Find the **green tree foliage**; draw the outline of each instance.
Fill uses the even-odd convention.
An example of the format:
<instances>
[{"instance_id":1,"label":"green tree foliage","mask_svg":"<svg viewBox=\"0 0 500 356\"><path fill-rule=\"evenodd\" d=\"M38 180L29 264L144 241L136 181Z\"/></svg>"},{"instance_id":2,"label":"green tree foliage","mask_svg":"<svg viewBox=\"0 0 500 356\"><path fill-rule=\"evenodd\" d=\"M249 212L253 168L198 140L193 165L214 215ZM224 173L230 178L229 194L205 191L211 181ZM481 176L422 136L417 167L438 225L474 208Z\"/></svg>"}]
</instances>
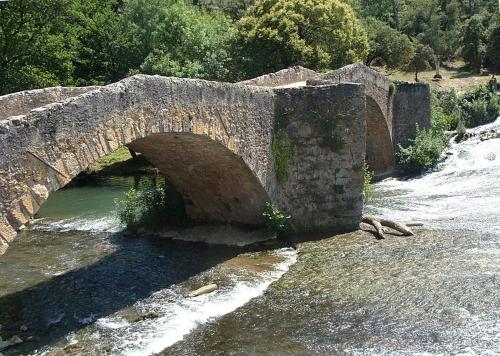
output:
<instances>
[{"instance_id":1,"label":"green tree foliage","mask_svg":"<svg viewBox=\"0 0 500 356\"><path fill-rule=\"evenodd\" d=\"M60 83L70 84L72 80L73 61L78 43L75 39L75 29L67 24L74 19L71 7L67 0L41 0L37 1L17 0L4 2L0 2L0 94L11 92L24 89L55 85Z\"/></svg>"},{"instance_id":2,"label":"green tree foliage","mask_svg":"<svg viewBox=\"0 0 500 356\"><path fill-rule=\"evenodd\" d=\"M429 46L417 41L415 44L414 55L411 61L410 60L409 68L414 71L415 75L415 81L418 81L418 72L425 70L430 68L430 63L433 59L433 51Z\"/></svg>"},{"instance_id":3,"label":"green tree foliage","mask_svg":"<svg viewBox=\"0 0 500 356\"><path fill-rule=\"evenodd\" d=\"M487 32L487 49L486 53L487 61L488 65L492 66L500 70L500 15L497 15Z\"/></svg>"},{"instance_id":4,"label":"green tree foliage","mask_svg":"<svg viewBox=\"0 0 500 356\"><path fill-rule=\"evenodd\" d=\"M483 39L485 33L485 29L483 25L483 18L479 15L475 15L467 21L465 26L462 41L462 54L464 59L469 65L472 70L479 72L484 61L486 50Z\"/></svg>"},{"instance_id":5,"label":"green tree foliage","mask_svg":"<svg viewBox=\"0 0 500 356\"><path fill-rule=\"evenodd\" d=\"M223 80L231 77L229 72L231 57L231 49L230 44L236 35L236 31L227 17L219 14L211 15L200 9L182 2L178 2L164 8L159 15L158 24L151 38L153 50L149 53L140 68L142 73L172 76Z\"/></svg>"},{"instance_id":6,"label":"green tree foliage","mask_svg":"<svg viewBox=\"0 0 500 356\"><path fill-rule=\"evenodd\" d=\"M365 18L372 17L378 20L391 25L396 28L393 18L394 18L393 10L392 5L392 0L381 0L377 1L367 0L347 0L347 1L361 18Z\"/></svg>"},{"instance_id":7,"label":"green tree foliage","mask_svg":"<svg viewBox=\"0 0 500 356\"><path fill-rule=\"evenodd\" d=\"M301 65L318 70L337 68L350 63L364 61L368 50L368 41L365 31L349 5L337 0L258 0L253 6L248 9L245 15L237 24L241 37L239 49L242 57L241 65L247 76L254 76L288 67L294 65Z\"/></svg>"},{"instance_id":8,"label":"green tree foliage","mask_svg":"<svg viewBox=\"0 0 500 356\"><path fill-rule=\"evenodd\" d=\"M366 61L366 65L370 65L374 60L381 61L389 68L399 68L408 65L414 57L414 48L412 43L408 37L400 32L392 28L388 25L374 18L368 18L365 22L365 26L371 30L368 32L369 40L369 50Z\"/></svg>"},{"instance_id":9,"label":"green tree foliage","mask_svg":"<svg viewBox=\"0 0 500 356\"><path fill-rule=\"evenodd\" d=\"M233 19L237 19L241 18L245 11L248 7L254 4L255 0L201 0L197 3L203 8L210 12L220 12L232 18Z\"/></svg>"}]
</instances>

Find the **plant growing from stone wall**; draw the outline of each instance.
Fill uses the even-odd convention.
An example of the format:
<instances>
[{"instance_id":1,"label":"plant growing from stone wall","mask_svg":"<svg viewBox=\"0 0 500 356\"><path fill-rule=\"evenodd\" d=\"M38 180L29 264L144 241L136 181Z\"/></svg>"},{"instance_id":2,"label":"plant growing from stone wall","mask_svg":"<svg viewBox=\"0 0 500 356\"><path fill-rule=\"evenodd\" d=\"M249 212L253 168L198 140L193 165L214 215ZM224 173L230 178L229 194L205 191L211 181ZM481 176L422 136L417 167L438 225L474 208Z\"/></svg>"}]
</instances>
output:
<instances>
[{"instance_id":1,"label":"plant growing from stone wall","mask_svg":"<svg viewBox=\"0 0 500 356\"><path fill-rule=\"evenodd\" d=\"M397 90L397 85L393 82L391 82L389 86L389 96L394 96L396 94Z\"/></svg>"},{"instance_id":2,"label":"plant growing from stone wall","mask_svg":"<svg viewBox=\"0 0 500 356\"><path fill-rule=\"evenodd\" d=\"M291 216L287 215L283 213L271 203L268 202L264 205L262 215L265 220L265 225L269 230L277 233L278 235L287 231L290 227Z\"/></svg>"},{"instance_id":3,"label":"plant growing from stone wall","mask_svg":"<svg viewBox=\"0 0 500 356\"><path fill-rule=\"evenodd\" d=\"M280 130L273 136L272 145L272 153L275 160L275 171L276 177L279 183L283 183L287 179L288 175L288 171L289 161L293 156L294 150L286 133Z\"/></svg>"}]
</instances>

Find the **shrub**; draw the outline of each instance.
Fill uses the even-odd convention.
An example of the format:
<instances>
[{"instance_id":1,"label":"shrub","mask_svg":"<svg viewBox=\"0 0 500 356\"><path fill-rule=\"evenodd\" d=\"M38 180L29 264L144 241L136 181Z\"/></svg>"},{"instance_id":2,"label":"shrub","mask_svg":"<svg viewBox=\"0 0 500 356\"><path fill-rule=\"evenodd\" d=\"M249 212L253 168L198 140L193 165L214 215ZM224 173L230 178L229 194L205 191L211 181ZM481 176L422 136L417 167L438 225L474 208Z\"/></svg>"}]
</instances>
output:
<instances>
[{"instance_id":1,"label":"shrub","mask_svg":"<svg viewBox=\"0 0 500 356\"><path fill-rule=\"evenodd\" d=\"M466 131L465 125L463 121L464 120L459 120L457 126L457 134L455 138L456 143L457 142L459 142L465 137Z\"/></svg>"},{"instance_id":2,"label":"shrub","mask_svg":"<svg viewBox=\"0 0 500 356\"><path fill-rule=\"evenodd\" d=\"M290 221L291 217L281 212L271 203L267 202L264 206L262 214L265 220L265 226L271 231L278 233L282 233L289 229L290 225Z\"/></svg>"},{"instance_id":3,"label":"shrub","mask_svg":"<svg viewBox=\"0 0 500 356\"><path fill-rule=\"evenodd\" d=\"M143 227L149 230L157 230L165 227L178 225L187 222L184 206L183 198L175 189L172 185L166 181L159 184L151 183L138 189L132 188L125 195L124 199L116 203L116 209L119 220L125 227L127 231L136 232Z\"/></svg>"},{"instance_id":4,"label":"shrub","mask_svg":"<svg viewBox=\"0 0 500 356\"><path fill-rule=\"evenodd\" d=\"M460 112L460 100L455 90L453 89L446 91L438 91L436 94L436 101L435 105L441 108L445 114L451 115L458 116Z\"/></svg>"},{"instance_id":5,"label":"shrub","mask_svg":"<svg viewBox=\"0 0 500 356\"><path fill-rule=\"evenodd\" d=\"M458 121L458 117L447 114L439 107L433 107L432 110L431 123L431 127L433 131L439 134L456 127Z\"/></svg>"},{"instance_id":6,"label":"shrub","mask_svg":"<svg viewBox=\"0 0 500 356\"><path fill-rule=\"evenodd\" d=\"M438 160L448 143L448 136L444 131L440 131L436 128L420 130L417 126L417 133L415 139L410 141L406 147L398 146L397 158L398 160L398 165L403 172L408 173L420 173L431 168Z\"/></svg>"},{"instance_id":7,"label":"shrub","mask_svg":"<svg viewBox=\"0 0 500 356\"><path fill-rule=\"evenodd\" d=\"M500 113L500 107L496 95L490 91L485 85L480 85L473 88L462 95L460 102L461 117L467 127L472 127L493 121L495 120Z\"/></svg>"}]
</instances>

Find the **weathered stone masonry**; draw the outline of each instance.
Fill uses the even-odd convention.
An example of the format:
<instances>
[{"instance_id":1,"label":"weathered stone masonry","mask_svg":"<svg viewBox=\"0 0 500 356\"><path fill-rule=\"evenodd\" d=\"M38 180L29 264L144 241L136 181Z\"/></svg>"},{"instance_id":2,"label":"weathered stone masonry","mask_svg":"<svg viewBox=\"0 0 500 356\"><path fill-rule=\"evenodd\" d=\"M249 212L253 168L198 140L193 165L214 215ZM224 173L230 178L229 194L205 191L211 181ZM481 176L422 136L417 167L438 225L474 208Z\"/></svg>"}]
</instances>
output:
<instances>
[{"instance_id":1,"label":"weathered stone masonry","mask_svg":"<svg viewBox=\"0 0 500 356\"><path fill-rule=\"evenodd\" d=\"M165 174L183 194L188 214L195 220L221 221L254 224L261 223L261 211L265 202L270 201L292 216L297 230L323 230L356 229L362 212L363 165L367 148L378 149L382 158L376 158L382 169L391 164L392 153L379 150L378 139L392 147L394 138L405 140L414 136L414 123L419 122L423 128L428 120L425 106L429 88L401 84L389 107L382 109L361 79L368 76L351 76L360 83L335 83L312 71L298 67L238 84L138 75L104 87L72 88L53 88L13 94L0 98L0 254L4 252L20 227L26 224L50 194L63 186L95 160L125 145L143 154ZM273 156L273 142L291 148L291 153L285 160L286 171L277 178L277 157ZM389 122L385 115L391 111L402 116L406 106L410 111L403 122ZM277 86L309 80L314 86L296 88L271 88ZM412 96L424 99L411 107ZM363 72L356 66L352 69L357 73Z\"/></svg>"}]
</instances>

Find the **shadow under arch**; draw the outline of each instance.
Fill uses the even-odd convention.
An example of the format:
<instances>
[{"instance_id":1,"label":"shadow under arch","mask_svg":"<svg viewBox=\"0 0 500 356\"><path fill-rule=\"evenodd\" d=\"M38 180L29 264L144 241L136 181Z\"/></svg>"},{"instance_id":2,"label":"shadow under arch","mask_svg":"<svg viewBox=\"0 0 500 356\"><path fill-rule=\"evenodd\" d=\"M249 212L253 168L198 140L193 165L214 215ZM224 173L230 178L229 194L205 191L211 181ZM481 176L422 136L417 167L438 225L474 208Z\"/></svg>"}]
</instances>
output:
<instances>
[{"instance_id":1,"label":"shadow under arch","mask_svg":"<svg viewBox=\"0 0 500 356\"><path fill-rule=\"evenodd\" d=\"M233 222L252 225L260 224L262 209L265 203L269 198L258 178L254 175L242 158L231 152L228 148L206 136L187 133L157 133L134 141L127 146L135 151L143 154L147 160L160 170L183 196L187 213L192 220L201 222L212 221Z\"/></svg>"},{"instance_id":2,"label":"shadow under arch","mask_svg":"<svg viewBox=\"0 0 500 356\"><path fill-rule=\"evenodd\" d=\"M392 173L395 168L395 156L390 131L386 120L379 106L375 100L369 96L366 96L366 123L367 127L366 146L366 161L371 170L373 170L376 176L381 176Z\"/></svg>"}]
</instances>

